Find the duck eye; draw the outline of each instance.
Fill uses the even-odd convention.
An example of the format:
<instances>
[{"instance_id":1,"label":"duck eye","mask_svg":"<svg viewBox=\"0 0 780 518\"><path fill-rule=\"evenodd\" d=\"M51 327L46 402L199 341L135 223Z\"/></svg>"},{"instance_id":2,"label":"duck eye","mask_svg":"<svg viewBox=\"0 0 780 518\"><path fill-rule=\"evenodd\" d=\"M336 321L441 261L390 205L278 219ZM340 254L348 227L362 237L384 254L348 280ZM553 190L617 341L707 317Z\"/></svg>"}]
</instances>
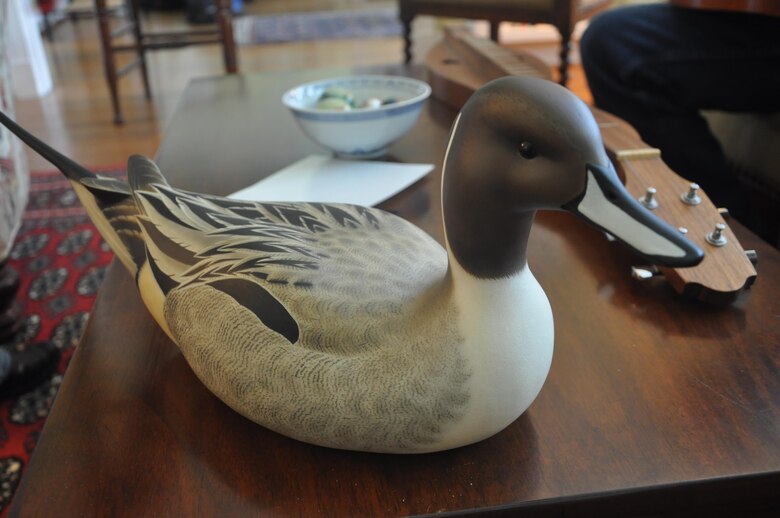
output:
<instances>
[{"instance_id":1,"label":"duck eye","mask_svg":"<svg viewBox=\"0 0 780 518\"><path fill-rule=\"evenodd\" d=\"M518 146L518 150L521 156L526 159L533 159L537 154L535 147L529 142L525 141Z\"/></svg>"}]
</instances>

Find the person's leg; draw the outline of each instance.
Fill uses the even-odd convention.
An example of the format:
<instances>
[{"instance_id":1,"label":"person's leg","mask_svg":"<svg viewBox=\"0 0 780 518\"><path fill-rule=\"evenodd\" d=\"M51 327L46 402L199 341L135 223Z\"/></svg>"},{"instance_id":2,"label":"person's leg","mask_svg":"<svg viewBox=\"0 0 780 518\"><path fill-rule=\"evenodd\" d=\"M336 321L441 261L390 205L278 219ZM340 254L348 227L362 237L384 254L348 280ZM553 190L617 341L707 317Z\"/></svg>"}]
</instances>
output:
<instances>
[{"instance_id":1,"label":"person's leg","mask_svg":"<svg viewBox=\"0 0 780 518\"><path fill-rule=\"evenodd\" d=\"M661 149L663 158L670 167L682 176L699 183L716 203L728 206L739 218L742 214L741 198L735 177L727 166L723 152L699 112L702 108L730 111L780 111L780 19L762 16L681 9L664 4L652 4L611 10L593 19L581 41L582 62L596 105L622 118L634 126L647 143Z\"/></svg>"}]
</instances>

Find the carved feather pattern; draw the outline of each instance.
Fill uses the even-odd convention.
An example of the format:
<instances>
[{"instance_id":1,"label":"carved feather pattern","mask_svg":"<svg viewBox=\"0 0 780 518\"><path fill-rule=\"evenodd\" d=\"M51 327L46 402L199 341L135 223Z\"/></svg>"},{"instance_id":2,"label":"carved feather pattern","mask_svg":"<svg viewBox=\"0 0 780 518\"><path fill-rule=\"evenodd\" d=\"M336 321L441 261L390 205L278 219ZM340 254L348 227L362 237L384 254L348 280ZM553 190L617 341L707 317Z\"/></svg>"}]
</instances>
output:
<instances>
[{"instance_id":1,"label":"carved feather pattern","mask_svg":"<svg viewBox=\"0 0 780 518\"><path fill-rule=\"evenodd\" d=\"M135 192L144 215L140 218L149 240L158 253L152 253L162 272L180 284L239 273L263 279L279 279L288 275L291 270L314 270L327 255L317 235L342 230L370 229L377 232L381 231L380 220L388 216L381 211L348 205L320 204L262 203L247 202L185 193L163 185L153 185L153 189ZM169 268L172 260L177 266ZM188 265L183 271L180 265Z\"/></svg>"},{"instance_id":2,"label":"carved feather pattern","mask_svg":"<svg viewBox=\"0 0 780 518\"><path fill-rule=\"evenodd\" d=\"M218 396L237 411L274 430L305 441L337 447L387 451L422 451L458 420L467 405L469 372L464 357L459 353L456 311L446 291L447 258L444 249L424 232L404 220L380 210L341 204L301 203L254 203L186 193L160 184L148 184L134 193L153 271L166 295L163 315L175 339L200 379Z\"/></svg>"}]
</instances>

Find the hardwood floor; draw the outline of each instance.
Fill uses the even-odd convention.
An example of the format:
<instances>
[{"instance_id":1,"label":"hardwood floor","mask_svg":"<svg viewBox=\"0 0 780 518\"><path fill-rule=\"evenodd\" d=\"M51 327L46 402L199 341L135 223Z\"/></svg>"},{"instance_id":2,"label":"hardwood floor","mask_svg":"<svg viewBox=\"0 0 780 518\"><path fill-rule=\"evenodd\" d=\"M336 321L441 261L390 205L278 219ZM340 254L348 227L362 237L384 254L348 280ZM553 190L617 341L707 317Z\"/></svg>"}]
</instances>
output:
<instances>
[{"instance_id":1,"label":"hardwood floor","mask_svg":"<svg viewBox=\"0 0 780 518\"><path fill-rule=\"evenodd\" d=\"M198 46L148 53L148 61L152 98L149 102L144 96L139 73L135 70L120 80L120 97L126 121L121 127L113 124L109 94L104 76L96 22L92 17L73 22L66 21L58 25L54 33L54 41L45 43L55 88L41 99L16 99L16 117L23 125L40 137L77 161L89 167L123 164L128 156L135 153L153 156L160 143L167 123L185 86L193 78L223 74L220 50L217 46ZM379 64L400 62L403 56L401 37L364 40L355 45L355 40L332 40L265 45L244 45L238 49L239 68L242 73L270 72L305 68ZM384 0L254 0L245 5L246 14L268 14L293 11L358 8L368 6L393 6L395 2ZM440 38L440 22L431 18L419 17L413 26L415 60L424 59L426 50ZM153 11L145 14L143 20L148 27L172 29L186 25L185 13ZM573 66L570 88L587 101L589 96L580 66ZM28 151L30 168L36 170L52 168L45 160Z\"/></svg>"}]
</instances>

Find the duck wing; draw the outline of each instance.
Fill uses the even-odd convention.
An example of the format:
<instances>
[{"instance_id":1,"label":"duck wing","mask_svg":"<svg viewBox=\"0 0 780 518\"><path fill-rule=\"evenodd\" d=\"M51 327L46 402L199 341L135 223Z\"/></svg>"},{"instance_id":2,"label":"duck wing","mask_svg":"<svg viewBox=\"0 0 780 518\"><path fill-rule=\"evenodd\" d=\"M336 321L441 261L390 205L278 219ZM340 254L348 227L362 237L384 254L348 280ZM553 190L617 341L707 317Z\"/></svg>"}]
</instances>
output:
<instances>
[{"instance_id":1,"label":"duck wing","mask_svg":"<svg viewBox=\"0 0 780 518\"><path fill-rule=\"evenodd\" d=\"M149 265L161 284L168 283L161 314L169 332L196 375L219 398L242 415L273 430L304 441L331 447L379 451L429 451L459 422L468 405L471 371L462 352L455 307L449 303L446 252L432 239L412 224L383 211L348 205L305 203L255 203L182 192L155 181L133 186L147 243Z\"/></svg>"},{"instance_id":2,"label":"duck wing","mask_svg":"<svg viewBox=\"0 0 780 518\"><path fill-rule=\"evenodd\" d=\"M130 161L129 180L140 215L138 220L145 236L148 263L155 282L166 298L171 291L197 284L205 284L226 294L254 313L260 322L293 343L298 343L303 327L309 322L321 322L326 317L377 319L382 314L395 313L446 274L446 254L440 245L418 228L402 219L381 210L346 204L300 203L257 203L186 192L169 187L152 160L134 156ZM352 341L343 339L329 346L347 350ZM305 340L298 345L309 346Z\"/></svg>"}]
</instances>

